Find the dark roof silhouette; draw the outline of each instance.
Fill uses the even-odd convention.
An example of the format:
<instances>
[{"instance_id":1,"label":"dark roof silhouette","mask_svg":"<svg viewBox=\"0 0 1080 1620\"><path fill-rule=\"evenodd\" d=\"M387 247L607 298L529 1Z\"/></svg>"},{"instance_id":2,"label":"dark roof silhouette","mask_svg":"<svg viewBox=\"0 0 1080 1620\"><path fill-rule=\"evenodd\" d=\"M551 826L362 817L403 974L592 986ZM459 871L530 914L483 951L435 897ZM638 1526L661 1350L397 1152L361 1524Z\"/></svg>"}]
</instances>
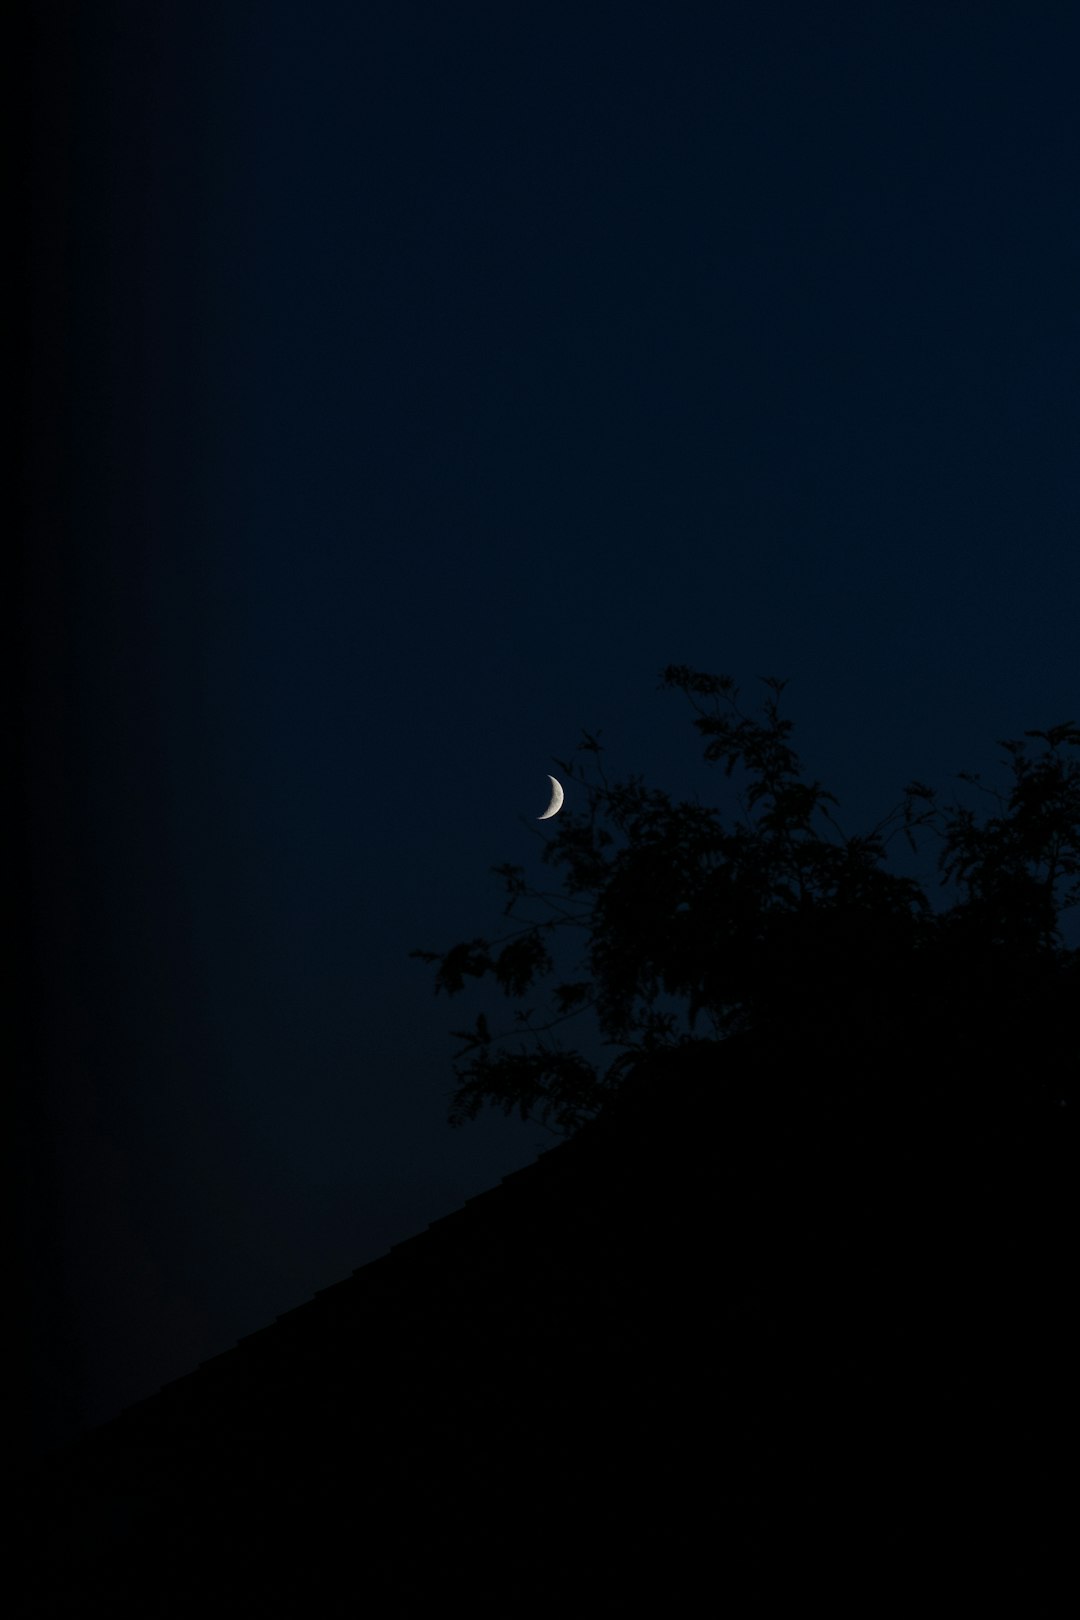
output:
<instances>
[{"instance_id":1,"label":"dark roof silhouette","mask_svg":"<svg viewBox=\"0 0 1080 1620\"><path fill-rule=\"evenodd\" d=\"M824 1072L779 1076L737 1043L668 1053L588 1126L488 1192L48 1460L20 1490L18 1536L31 1580L25 1614L414 1614L441 1600L482 1613L623 1613L644 1606L697 1610L704 1581L740 1610L817 1574L855 1583L961 1551L979 1514L1005 1511L1014 1528L1035 1499L1048 1537L1056 1509L1044 1428L1065 1385L1065 1223L1071 1135L1045 1111L1024 1119L945 1119L879 1101L828 1100Z\"/></svg>"}]
</instances>

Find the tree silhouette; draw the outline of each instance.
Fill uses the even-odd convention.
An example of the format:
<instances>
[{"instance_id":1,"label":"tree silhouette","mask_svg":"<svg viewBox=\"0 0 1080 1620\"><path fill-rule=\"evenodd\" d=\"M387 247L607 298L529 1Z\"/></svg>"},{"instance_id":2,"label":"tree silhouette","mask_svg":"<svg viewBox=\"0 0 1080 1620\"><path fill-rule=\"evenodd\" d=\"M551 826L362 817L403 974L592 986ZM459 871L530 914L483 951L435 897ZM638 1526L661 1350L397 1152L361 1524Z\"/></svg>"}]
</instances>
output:
<instances>
[{"instance_id":1,"label":"tree silhouette","mask_svg":"<svg viewBox=\"0 0 1080 1620\"><path fill-rule=\"evenodd\" d=\"M509 1027L494 1033L485 1014L461 1032L450 1121L460 1125L489 1104L570 1134L662 1050L732 1041L784 1061L793 1077L808 1051L827 1059L837 1084L868 1094L894 1077L917 1089L931 1054L938 1099L946 1069L953 1102L1009 1095L1063 1101L1076 1089L1080 952L1064 948L1059 915L1080 899L1080 728L1070 723L1024 734L1029 741L1002 742L1013 777L1007 793L987 788L975 774L959 774L989 798L996 812L981 820L962 804L940 805L932 788L913 781L895 807L866 834L848 836L835 818L836 798L804 773L779 703L786 682L770 678L761 718L744 712L732 679L669 665L660 684L687 697L707 760L732 781L740 816L731 821L719 808L675 799L635 777L609 782L598 737L585 733L574 760L555 763L584 790L585 812L565 811L545 834L542 861L561 875L556 890L530 882L520 864L498 866L510 929L498 938L475 937L441 952L411 953L436 967L435 989L453 995L488 976L515 1007ZM938 887L954 886L953 904L935 909L923 883L885 869L889 846L899 834L917 851L918 837L936 839ZM569 1026L590 1027L593 1032L575 1046L565 1044Z\"/></svg>"}]
</instances>

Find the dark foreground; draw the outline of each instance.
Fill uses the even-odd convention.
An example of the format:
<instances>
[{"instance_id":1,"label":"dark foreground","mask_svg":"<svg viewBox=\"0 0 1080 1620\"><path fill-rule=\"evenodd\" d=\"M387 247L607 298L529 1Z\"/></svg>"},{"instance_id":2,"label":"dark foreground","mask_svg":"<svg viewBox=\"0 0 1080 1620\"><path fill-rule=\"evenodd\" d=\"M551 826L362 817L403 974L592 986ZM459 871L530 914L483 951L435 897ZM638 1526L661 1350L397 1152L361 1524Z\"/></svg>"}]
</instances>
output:
<instances>
[{"instance_id":1,"label":"dark foreground","mask_svg":"<svg viewBox=\"0 0 1080 1620\"><path fill-rule=\"evenodd\" d=\"M735 1049L683 1055L600 1120L459 1212L126 1414L17 1484L16 1559L28 1585L16 1612L29 1615L420 1615L435 1607L485 1614L748 1610L799 1599L872 1614L901 1591L944 1604L1013 1588L1031 1604L1067 1564L1065 1396L1073 1368L1074 1245L1069 1235L1075 1124L1065 1106L1004 1104L951 1110L878 1086L873 1104L824 1097L820 1077L754 1073Z\"/></svg>"}]
</instances>

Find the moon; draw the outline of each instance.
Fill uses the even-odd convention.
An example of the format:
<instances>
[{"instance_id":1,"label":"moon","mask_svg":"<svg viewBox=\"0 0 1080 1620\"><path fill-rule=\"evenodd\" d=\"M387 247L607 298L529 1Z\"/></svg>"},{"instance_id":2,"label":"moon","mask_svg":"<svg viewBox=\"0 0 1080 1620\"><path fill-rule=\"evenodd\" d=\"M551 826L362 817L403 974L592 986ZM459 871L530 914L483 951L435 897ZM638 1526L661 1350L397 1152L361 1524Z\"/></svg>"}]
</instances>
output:
<instances>
[{"instance_id":1,"label":"moon","mask_svg":"<svg viewBox=\"0 0 1080 1620\"><path fill-rule=\"evenodd\" d=\"M537 818L541 820L549 819L558 813L562 806L564 799L564 794L562 786L554 777L549 775L548 779L551 784L552 789L550 801L544 813Z\"/></svg>"}]
</instances>

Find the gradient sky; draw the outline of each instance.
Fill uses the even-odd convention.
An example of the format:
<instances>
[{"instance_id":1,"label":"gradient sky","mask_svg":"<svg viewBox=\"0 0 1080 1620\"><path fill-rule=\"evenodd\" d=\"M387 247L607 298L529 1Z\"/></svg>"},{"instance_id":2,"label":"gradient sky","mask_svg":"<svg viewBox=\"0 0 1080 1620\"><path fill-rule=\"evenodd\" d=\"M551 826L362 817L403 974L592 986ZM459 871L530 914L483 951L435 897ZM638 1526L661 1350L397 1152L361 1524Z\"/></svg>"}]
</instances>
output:
<instances>
[{"instance_id":1,"label":"gradient sky","mask_svg":"<svg viewBox=\"0 0 1080 1620\"><path fill-rule=\"evenodd\" d=\"M535 859L548 770L599 726L613 767L681 788L695 776L698 745L681 699L656 692L658 671L673 660L734 676L754 704L759 675L781 676L806 767L836 792L852 831L886 813L912 776L946 789L958 769L995 773L996 739L1080 717L1075 627L1080 589L1080 13L1070 4L509 4L332 3L328 0L101 0L34 8L28 51L30 244L26 590L31 995L24 1103L26 1241L34 1283L41 1435L55 1440L157 1389L531 1160L550 1136L496 1116L454 1133L445 1124L458 1005L433 998L431 972L407 955L494 928L501 904L490 866Z\"/></svg>"}]
</instances>

